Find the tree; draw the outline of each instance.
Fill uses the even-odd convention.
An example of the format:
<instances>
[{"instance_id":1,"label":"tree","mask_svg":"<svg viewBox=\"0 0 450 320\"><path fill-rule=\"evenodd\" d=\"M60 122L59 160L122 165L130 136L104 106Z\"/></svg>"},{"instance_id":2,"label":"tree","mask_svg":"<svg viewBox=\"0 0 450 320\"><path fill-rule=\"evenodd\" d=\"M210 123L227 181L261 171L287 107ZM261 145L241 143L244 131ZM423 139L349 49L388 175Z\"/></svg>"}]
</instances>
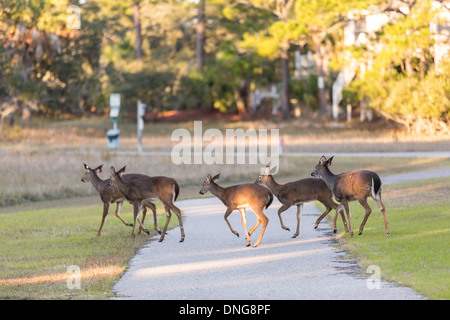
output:
<instances>
[{"instance_id":1,"label":"tree","mask_svg":"<svg viewBox=\"0 0 450 320\"><path fill-rule=\"evenodd\" d=\"M136 51L136 55L140 62L143 62L142 41L141 29L140 16L140 2L135 0L134 0L133 5L133 16L135 31L136 36L135 43Z\"/></svg>"},{"instance_id":2,"label":"tree","mask_svg":"<svg viewBox=\"0 0 450 320\"><path fill-rule=\"evenodd\" d=\"M347 22L346 19L347 11L358 9L365 9L371 4L380 2L376 0L349 0L345 1L335 0L296 0L295 7L295 11L296 17L305 28L309 46L316 52L316 64L318 72L318 92L321 114L324 115L328 114L328 110L326 96L325 80L326 74L324 65L328 65L329 55L325 54L327 45L330 45L330 40L340 31Z\"/></svg>"},{"instance_id":3,"label":"tree","mask_svg":"<svg viewBox=\"0 0 450 320\"><path fill-rule=\"evenodd\" d=\"M264 43L270 42L272 44L271 48L277 50L281 59L282 69L281 107L283 118L290 118L289 95L290 69L289 71L289 50L291 42L298 42L301 34L303 32L301 26L293 19L293 7L295 0L279 0L275 1L267 0L237 0L237 2L271 13L275 19L269 29L269 36L265 35L263 31L255 36L261 38L268 37L273 39L265 39L260 42L253 36L248 34L244 39L249 44L253 43L259 52ZM270 56L274 52L266 51L265 55Z\"/></svg>"},{"instance_id":4,"label":"tree","mask_svg":"<svg viewBox=\"0 0 450 320\"><path fill-rule=\"evenodd\" d=\"M204 53L205 37L206 22L205 13L205 0L199 0L198 9L197 21L196 28L196 66L198 70L202 69L204 64L204 60L205 52Z\"/></svg>"}]
</instances>

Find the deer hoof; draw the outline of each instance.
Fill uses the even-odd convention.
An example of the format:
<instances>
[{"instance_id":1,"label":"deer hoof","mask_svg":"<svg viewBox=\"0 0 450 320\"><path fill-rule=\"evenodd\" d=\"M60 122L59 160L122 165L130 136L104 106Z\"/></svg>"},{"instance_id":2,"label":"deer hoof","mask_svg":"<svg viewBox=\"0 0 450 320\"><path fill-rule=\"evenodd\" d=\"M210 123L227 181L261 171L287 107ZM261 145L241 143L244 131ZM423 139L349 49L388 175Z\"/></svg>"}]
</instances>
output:
<instances>
[{"instance_id":1,"label":"deer hoof","mask_svg":"<svg viewBox=\"0 0 450 320\"><path fill-rule=\"evenodd\" d=\"M239 233L236 232L235 234L239 239Z\"/></svg>"},{"instance_id":2,"label":"deer hoof","mask_svg":"<svg viewBox=\"0 0 450 320\"><path fill-rule=\"evenodd\" d=\"M133 227L134 225L132 223L128 223L128 226Z\"/></svg>"},{"instance_id":3,"label":"deer hoof","mask_svg":"<svg viewBox=\"0 0 450 320\"><path fill-rule=\"evenodd\" d=\"M179 240L180 243L184 241L184 236L183 238L181 238L180 242Z\"/></svg>"},{"instance_id":4,"label":"deer hoof","mask_svg":"<svg viewBox=\"0 0 450 320\"><path fill-rule=\"evenodd\" d=\"M390 235L389 231L388 233L387 231L386 236L389 237Z\"/></svg>"},{"instance_id":5,"label":"deer hoof","mask_svg":"<svg viewBox=\"0 0 450 320\"><path fill-rule=\"evenodd\" d=\"M144 232L148 235L150 235L150 232L148 230L144 229Z\"/></svg>"}]
</instances>

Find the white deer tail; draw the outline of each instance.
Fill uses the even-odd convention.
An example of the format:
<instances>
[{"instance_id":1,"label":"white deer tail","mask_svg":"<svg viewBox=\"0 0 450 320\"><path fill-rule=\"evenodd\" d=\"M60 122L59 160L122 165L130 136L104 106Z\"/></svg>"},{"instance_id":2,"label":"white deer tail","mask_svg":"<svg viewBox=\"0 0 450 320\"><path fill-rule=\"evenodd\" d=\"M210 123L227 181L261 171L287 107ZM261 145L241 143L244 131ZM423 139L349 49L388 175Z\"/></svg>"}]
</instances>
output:
<instances>
[{"instance_id":1,"label":"white deer tail","mask_svg":"<svg viewBox=\"0 0 450 320\"><path fill-rule=\"evenodd\" d=\"M375 182L373 178L372 177L372 182L371 189L372 197L377 200L380 200L381 196L380 197L381 193L382 187L382 181L380 177L379 180L379 185L375 186ZM377 180L376 182L378 182Z\"/></svg>"}]
</instances>

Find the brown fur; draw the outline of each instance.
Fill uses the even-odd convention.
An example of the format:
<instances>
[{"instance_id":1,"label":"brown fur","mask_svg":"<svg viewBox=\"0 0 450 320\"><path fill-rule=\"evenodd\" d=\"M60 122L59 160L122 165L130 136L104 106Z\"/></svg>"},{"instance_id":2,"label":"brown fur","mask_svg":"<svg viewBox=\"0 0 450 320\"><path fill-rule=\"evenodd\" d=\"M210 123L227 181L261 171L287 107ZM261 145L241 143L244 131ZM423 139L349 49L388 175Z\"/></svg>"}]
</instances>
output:
<instances>
[{"instance_id":1,"label":"brown fur","mask_svg":"<svg viewBox=\"0 0 450 320\"><path fill-rule=\"evenodd\" d=\"M366 200L370 195L375 201L379 207L384 217L386 236L390 235L384 204L382 203L381 196L382 182L378 174L372 171L362 170L348 172L335 175L330 171L329 166L331 165L333 157L329 158L328 160L323 156L322 156L311 175L322 178L332 191L334 196L337 201L341 202L341 206L345 208L349 222L350 234L352 237L353 233L350 217L349 201L357 200L364 208L366 213L359 230L359 235L363 233L364 226L372 211Z\"/></svg>"},{"instance_id":2,"label":"brown fur","mask_svg":"<svg viewBox=\"0 0 450 320\"><path fill-rule=\"evenodd\" d=\"M255 182L256 183L266 186L278 199L282 204L278 211L279 220L282 228L289 231L289 229L284 225L281 214L293 205L297 205L297 226L296 231L293 236L293 238L297 237L299 233L301 208L304 203L317 200L323 204L326 209L320 217L316 221L314 228L317 228L320 221L333 209L337 209L339 205L332 200L332 192L328 187L323 180L315 178L307 178L284 184L278 184L270 173L270 168L266 167L265 175L260 175ZM341 215L346 231L348 231L344 214L341 210ZM336 233L337 227L336 229L337 211L333 229Z\"/></svg>"},{"instance_id":3,"label":"brown fur","mask_svg":"<svg viewBox=\"0 0 450 320\"><path fill-rule=\"evenodd\" d=\"M228 219L228 217L234 209L238 209L240 212L243 226L246 234L247 246L250 246L250 236L262 222L262 229L258 238L253 247L257 247L261 241L269 220L263 212L264 208L268 208L272 202L273 196L269 190L261 186L254 184L245 184L232 186L224 188L215 183L219 178L220 173L213 178L208 174L199 193L203 195L209 191L223 202L227 208L224 218L228 225L232 233L239 237L239 235L232 227ZM244 205L249 205L257 217L257 222L248 232L247 229L245 215L245 210Z\"/></svg>"},{"instance_id":4,"label":"brown fur","mask_svg":"<svg viewBox=\"0 0 450 320\"><path fill-rule=\"evenodd\" d=\"M113 166L111 169L111 183L116 186L129 202L133 204L134 212L134 220L137 220L140 208L153 199L159 199L163 204L167 217L166 223L159 240L160 242L164 239L171 216L171 210L177 215L180 224L181 238L180 242L184 241L185 235L182 221L181 210L174 205L173 201L177 198L179 191L179 186L175 179L163 176L158 176L152 177L141 174L135 174L135 178L128 182L123 179L123 174L125 170L125 167L116 172ZM134 227L133 229L132 236L134 236Z\"/></svg>"},{"instance_id":5,"label":"brown fur","mask_svg":"<svg viewBox=\"0 0 450 320\"><path fill-rule=\"evenodd\" d=\"M126 226L133 226L133 224L125 221L120 215L120 211L125 198L115 186L110 186L110 179L103 180L98 177L97 173L101 172L102 165L94 169L85 164L84 163L85 173L81 180L83 183L90 182L98 192L104 205L102 219L100 227L96 236L100 236L107 215L109 211L109 207L111 203L117 203L116 207L115 216L121 220ZM142 221L139 221L140 225L143 225L148 207L152 210L154 218L154 228L158 233L162 233L157 227L156 206L152 203L148 201L143 208L143 213ZM124 181L130 181L135 178L135 174L123 175ZM149 234L149 231L140 226L138 234L139 234L143 231Z\"/></svg>"}]
</instances>

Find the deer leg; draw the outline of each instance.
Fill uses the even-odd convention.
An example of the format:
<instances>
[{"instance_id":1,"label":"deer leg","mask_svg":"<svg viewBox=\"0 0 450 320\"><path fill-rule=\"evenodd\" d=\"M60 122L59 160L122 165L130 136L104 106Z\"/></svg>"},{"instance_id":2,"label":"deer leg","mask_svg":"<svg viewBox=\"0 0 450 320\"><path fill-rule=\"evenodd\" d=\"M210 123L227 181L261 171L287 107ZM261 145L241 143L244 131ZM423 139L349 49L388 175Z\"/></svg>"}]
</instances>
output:
<instances>
[{"instance_id":1,"label":"deer leg","mask_svg":"<svg viewBox=\"0 0 450 320\"><path fill-rule=\"evenodd\" d=\"M289 208L290 208L291 205L284 204L279 208L278 212L278 216L281 224L281 227L285 230L290 231L290 229L285 226L282 219L281 214L281 213L285 211Z\"/></svg>"},{"instance_id":2,"label":"deer leg","mask_svg":"<svg viewBox=\"0 0 450 320\"><path fill-rule=\"evenodd\" d=\"M171 216L171 212L168 207L164 204L164 209L166 213L166 222L163 231L159 240L159 242L162 242L164 239L168 226L168 225L170 221Z\"/></svg>"},{"instance_id":3,"label":"deer leg","mask_svg":"<svg viewBox=\"0 0 450 320\"><path fill-rule=\"evenodd\" d=\"M121 220L124 225L129 226L133 226L133 224L131 223L126 222L120 215L121 207L122 209L123 202L117 202L116 210L115 212L115 216Z\"/></svg>"},{"instance_id":4,"label":"deer leg","mask_svg":"<svg viewBox=\"0 0 450 320\"><path fill-rule=\"evenodd\" d=\"M228 225L232 233L234 234L238 237L239 237L239 233L234 230L231 225L228 219L228 217L231 213L233 210L229 208L227 208L227 210L224 216L224 218Z\"/></svg>"},{"instance_id":5,"label":"deer leg","mask_svg":"<svg viewBox=\"0 0 450 320\"><path fill-rule=\"evenodd\" d=\"M338 213L340 213L344 226L345 230L345 234L347 234L349 232L347 224L345 217L343 207L341 206L337 206L335 210L336 210L336 214L335 221L336 221ZM336 227L336 222L335 225ZM336 234L336 231L335 232Z\"/></svg>"},{"instance_id":6,"label":"deer leg","mask_svg":"<svg viewBox=\"0 0 450 320\"><path fill-rule=\"evenodd\" d=\"M97 236L99 236L101 235L101 231L105 221L107 215L109 210L109 203L104 203L103 212L103 214L101 224L97 234Z\"/></svg>"},{"instance_id":7,"label":"deer leg","mask_svg":"<svg viewBox=\"0 0 450 320\"><path fill-rule=\"evenodd\" d=\"M179 221L180 230L181 234L181 238L180 242L183 242L185 237L184 229L183 225L182 218L181 210L173 204L170 204L169 207L176 215Z\"/></svg>"},{"instance_id":8,"label":"deer leg","mask_svg":"<svg viewBox=\"0 0 450 320\"><path fill-rule=\"evenodd\" d=\"M150 232L144 227L143 222L145 218L145 216L146 210L144 210L142 222L139 219L139 214L143 207L144 207L144 203L141 203L140 205L139 203L139 207L137 215L137 220L136 218L135 220L135 224L136 226L136 219L139 225L139 229L140 227L138 234L140 234L140 230L142 229L147 235L150 235ZM134 230L134 225L133 228Z\"/></svg>"},{"instance_id":9,"label":"deer leg","mask_svg":"<svg viewBox=\"0 0 450 320\"><path fill-rule=\"evenodd\" d=\"M147 211L146 207L144 204L142 211L142 219L140 220L138 219L140 225L139 228L138 235L142 234L141 233L141 231L143 231L147 233L149 236L149 231L147 230L143 227Z\"/></svg>"},{"instance_id":10,"label":"deer leg","mask_svg":"<svg viewBox=\"0 0 450 320\"><path fill-rule=\"evenodd\" d=\"M331 210L332 208L327 206L327 205L324 204L326 208L326 209L318 219L316 220L314 228L315 229L317 228L319 223L320 223L322 219L326 217Z\"/></svg>"},{"instance_id":11,"label":"deer leg","mask_svg":"<svg viewBox=\"0 0 450 320\"><path fill-rule=\"evenodd\" d=\"M300 223L300 217L301 211L303 207L303 204L298 204L297 207L297 226L295 234L291 237L294 238L296 238L297 237L299 233Z\"/></svg>"},{"instance_id":12,"label":"deer leg","mask_svg":"<svg viewBox=\"0 0 450 320\"><path fill-rule=\"evenodd\" d=\"M349 225L350 237L354 236L353 235L353 232L351 220L351 217L349 205L347 200L343 200L342 203L343 207L344 206L347 216L348 223ZM335 220L336 222L337 216L337 212L336 215Z\"/></svg>"},{"instance_id":13,"label":"deer leg","mask_svg":"<svg viewBox=\"0 0 450 320\"><path fill-rule=\"evenodd\" d=\"M161 234L161 230L157 228L157 213L155 204L151 202L149 202L145 205L151 209L153 213L154 223L154 227L155 231L159 234Z\"/></svg>"},{"instance_id":14,"label":"deer leg","mask_svg":"<svg viewBox=\"0 0 450 320\"><path fill-rule=\"evenodd\" d=\"M138 220L139 213L141 208L138 202L133 202L133 209L134 219L133 228L131 236L134 237L135 237L135 230L136 224Z\"/></svg>"},{"instance_id":15,"label":"deer leg","mask_svg":"<svg viewBox=\"0 0 450 320\"><path fill-rule=\"evenodd\" d=\"M269 219L265 215L262 211L263 210L253 210L257 216L258 218L262 223L263 224L262 229L258 238L254 245L254 247L257 247L261 241L262 238L268 224Z\"/></svg>"},{"instance_id":16,"label":"deer leg","mask_svg":"<svg viewBox=\"0 0 450 320\"><path fill-rule=\"evenodd\" d=\"M360 226L359 231L359 235L361 235L363 231L365 225L372 211L370 207L367 202L367 198L361 198L363 199L358 199L359 203L364 207L366 213L361 225Z\"/></svg>"},{"instance_id":17,"label":"deer leg","mask_svg":"<svg viewBox=\"0 0 450 320\"><path fill-rule=\"evenodd\" d=\"M249 234L247 230L246 221L246 216L245 209L243 208L239 208L239 211L241 215L241 219L244 229L246 236L247 242L247 246L250 246L250 238Z\"/></svg>"},{"instance_id":18,"label":"deer leg","mask_svg":"<svg viewBox=\"0 0 450 320\"><path fill-rule=\"evenodd\" d=\"M379 199L374 199L381 211L383 215L385 223L385 227L386 235L387 236L389 237L390 233L388 227L388 223L386 214L385 207L381 200L381 193Z\"/></svg>"},{"instance_id":19,"label":"deer leg","mask_svg":"<svg viewBox=\"0 0 450 320\"><path fill-rule=\"evenodd\" d=\"M261 220L258 218L256 223L255 224L251 229L249 232L250 237L254 231L258 228L261 223Z\"/></svg>"}]
</instances>

